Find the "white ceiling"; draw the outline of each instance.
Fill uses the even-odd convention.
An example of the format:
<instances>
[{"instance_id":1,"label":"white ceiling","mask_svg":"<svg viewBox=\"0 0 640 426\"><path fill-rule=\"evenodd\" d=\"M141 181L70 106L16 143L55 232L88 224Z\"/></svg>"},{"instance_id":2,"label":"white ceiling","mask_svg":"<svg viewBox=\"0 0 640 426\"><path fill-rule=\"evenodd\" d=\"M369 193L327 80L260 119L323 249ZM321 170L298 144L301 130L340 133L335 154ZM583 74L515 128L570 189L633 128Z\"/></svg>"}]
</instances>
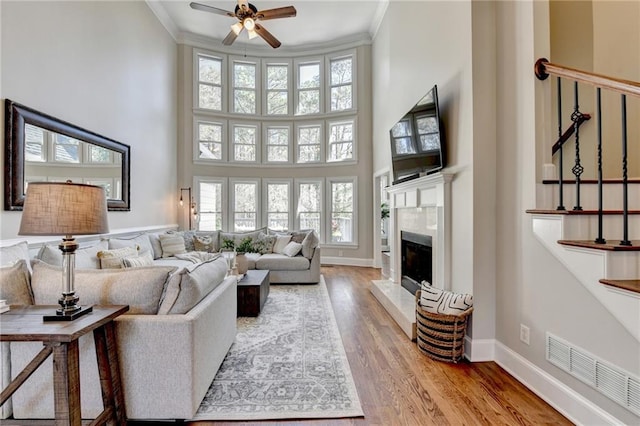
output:
<instances>
[{"instance_id":1,"label":"white ceiling","mask_svg":"<svg viewBox=\"0 0 640 426\"><path fill-rule=\"evenodd\" d=\"M325 43L330 41L354 38L365 36L372 37L376 30L383 15L389 0L355 0L345 1L323 0L289 0L273 1L249 0L258 10L262 10L293 5L297 11L296 17L264 21L262 25L278 39L282 42L282 47L292 47ZM146 0L155 14L176 39L193 35L202 36L221 41L229 33L231 25L238 20L234 18L192 9L189 5L192 0ZM235 0L216 1L202 0L195 0L196 2L226 10L233 11L237 3ZM234 43L258 47L270 47L259 37L250 41L244 32Z\"/></svg>"}]
</instances>

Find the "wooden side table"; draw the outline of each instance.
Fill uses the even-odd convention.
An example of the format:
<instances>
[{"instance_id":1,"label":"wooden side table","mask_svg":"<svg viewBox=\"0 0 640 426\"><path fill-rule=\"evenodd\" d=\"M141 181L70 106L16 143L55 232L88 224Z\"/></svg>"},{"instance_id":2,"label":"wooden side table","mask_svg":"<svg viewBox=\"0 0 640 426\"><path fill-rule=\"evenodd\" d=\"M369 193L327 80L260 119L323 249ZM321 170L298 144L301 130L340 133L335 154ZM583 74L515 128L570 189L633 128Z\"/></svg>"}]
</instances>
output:
<instances>
[{"instance_id":1,"label":"wooden side table","mask_svg":"<svg viewBox=\"0 0 640 426\"><path fill-rule=\"evenodd\" d=\"M268 297L270 287L269 270L248 270L244 276L237 284L237 301L238 305L237 316L258 316Z\"/></svg>"},{"instance_id":2,"label":"wooden side table","mask_svg":"<svg viewBox=\"0 0 640 426\"><path fill-rule=\"evenodd\" d=\"M55 311L56 305L46 306L12 306L10 311L3 313L0 318L0 341L43 341L44 347L35 357L0 394L0 405L4 404L7 400L50 355L53 354L53 375L55 418L55 426L72 426L81 425L79 356L78 338L93 331L103 400L104 410L91 424L103 424L109 419L111 424L126 425L126 416L116 346L114 319L128 310L129 306L94 306L92 312L73 321L43 322L43 316Z\"/></svg>"}]
</instances>

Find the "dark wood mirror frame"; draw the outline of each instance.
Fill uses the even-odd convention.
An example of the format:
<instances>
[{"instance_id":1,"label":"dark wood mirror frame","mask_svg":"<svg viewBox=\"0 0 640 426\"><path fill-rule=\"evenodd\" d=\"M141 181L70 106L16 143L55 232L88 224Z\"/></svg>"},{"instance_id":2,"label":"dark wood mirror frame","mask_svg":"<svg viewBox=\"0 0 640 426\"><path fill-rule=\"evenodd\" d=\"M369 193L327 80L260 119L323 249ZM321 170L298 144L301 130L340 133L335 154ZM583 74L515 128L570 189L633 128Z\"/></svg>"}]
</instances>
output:
<instances>
[{"instance_id":1,"label":"dark wood mirror frame","mask_svg":"<svg viewBox=\"0 0 640 426\"><path fill-rule=\"evenodd\" d=\"M10 211L19 211L23 209L25 194L25 124L29 124L104 148L121 154L121 199L108 199L108 211L130 211L130 147L124 144L97 134L12 101L5 98L5 168L4 209Z\"/></svg>"}]
</instances>

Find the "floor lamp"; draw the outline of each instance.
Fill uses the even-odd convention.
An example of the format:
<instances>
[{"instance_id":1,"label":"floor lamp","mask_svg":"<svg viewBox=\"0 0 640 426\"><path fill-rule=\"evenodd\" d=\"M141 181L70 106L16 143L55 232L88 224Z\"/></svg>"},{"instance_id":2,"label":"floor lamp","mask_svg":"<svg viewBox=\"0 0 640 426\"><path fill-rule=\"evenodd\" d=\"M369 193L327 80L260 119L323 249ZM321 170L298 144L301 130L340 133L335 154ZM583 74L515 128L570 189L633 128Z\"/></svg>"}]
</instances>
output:
<instances>
[{"instance_id":1,"label":"floor lamp","mask_svg":"<svg viewBox=\"0 0 640 426\"><path fill-rule=\"evenodd\" d=\"M40 182L28 183L20 227L18 235L49 236L64 235L59 247L63 254L62 289L62 296L59 300L60 307L54 315L44 316L45 321L73 320L86 313L91 312L92 307L82 307L77 304L79 298L75 293L74 284L75 262L75 251L79 246L74 239L74 235L87 235L108 233L107 202L104 188L92 185L78 184L67 181L66 183L48 182Z\"/></svg>"}]
</instances>

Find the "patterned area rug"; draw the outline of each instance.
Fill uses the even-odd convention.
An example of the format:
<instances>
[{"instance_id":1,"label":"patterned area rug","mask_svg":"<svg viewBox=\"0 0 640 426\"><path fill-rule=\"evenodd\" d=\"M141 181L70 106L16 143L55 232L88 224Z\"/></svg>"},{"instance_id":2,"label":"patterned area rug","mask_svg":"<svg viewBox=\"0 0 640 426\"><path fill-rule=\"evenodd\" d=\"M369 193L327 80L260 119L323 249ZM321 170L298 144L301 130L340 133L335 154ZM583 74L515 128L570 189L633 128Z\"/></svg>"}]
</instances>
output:
<instances>
[{"instance_id":1,"label":"patterned area rug","mask_svg":"<svg viewBox=\"0 0 640 426\"><path fill-rule=\"evenodd\" d=\"M261 313L257 318L238 318L238 332L237 337L199 408L194 420L245 420L354 417L364 416L331 305L325 282L322 277L319 285L271 285L269 296Z\"/></svg>"}]
</instances>

